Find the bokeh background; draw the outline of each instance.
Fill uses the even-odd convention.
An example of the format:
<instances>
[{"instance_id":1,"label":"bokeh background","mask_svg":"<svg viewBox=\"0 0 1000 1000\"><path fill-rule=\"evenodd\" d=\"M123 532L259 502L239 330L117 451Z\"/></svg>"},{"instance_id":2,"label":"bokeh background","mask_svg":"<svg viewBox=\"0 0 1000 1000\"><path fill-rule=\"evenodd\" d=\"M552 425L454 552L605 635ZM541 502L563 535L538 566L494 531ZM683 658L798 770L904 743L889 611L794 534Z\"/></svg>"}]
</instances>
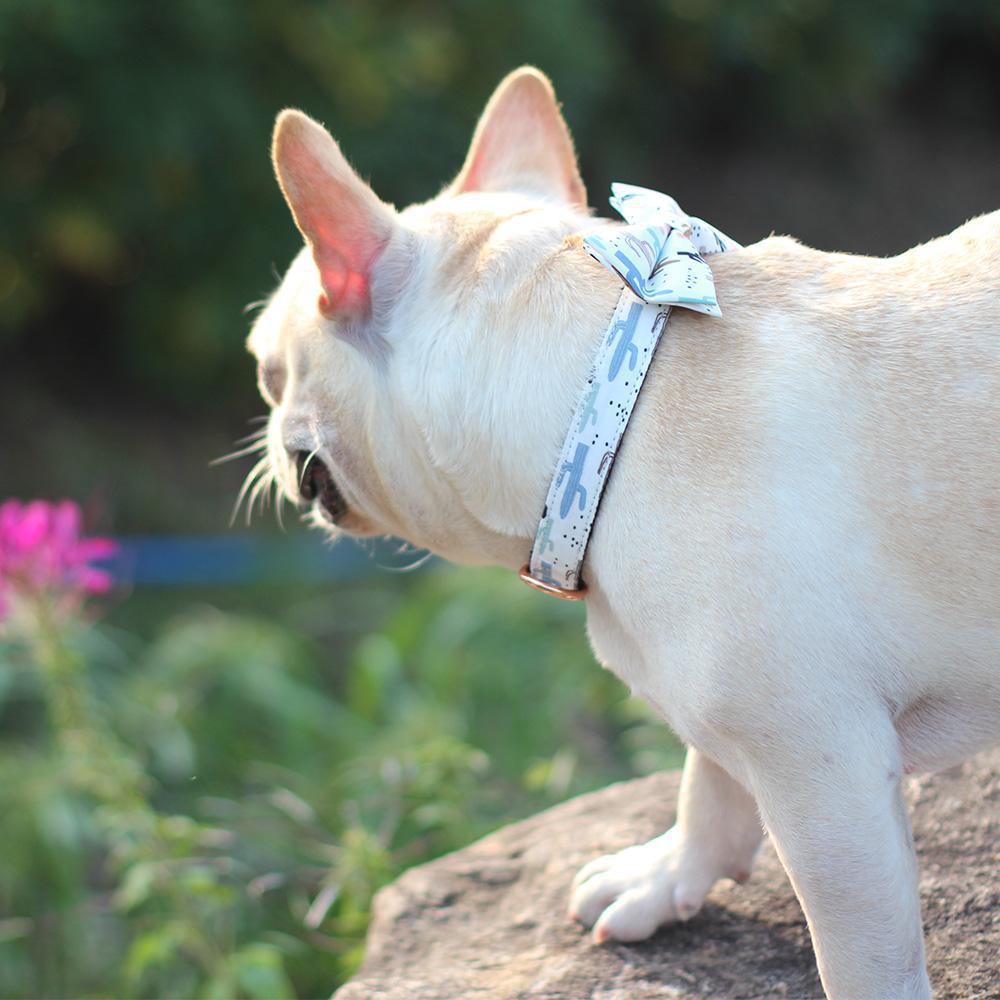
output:
<instances>
[{"instance_id":1,"label":"bokeh background","mask_svg":"<svg viewBox=\"0 0 1000 1000\"><path fill-rule=\"evenodd\" d=\"M269 293L299 244L267 161L271 121L282 106L297 105L325 122L381 196L400 205L432 196L458 169L478 113L498 80L519 63L535 63L552 76L574 135L593 204L601 205L612 179L661 188L744 243L778 231L823 248L889 255L1000 206L1000 7L992 0L701 0L438 2L427 0L171 0L0 0L0 497L72 497L84 503L92 528L120 536L131 556L131 577L76 639L99 726L142 777L141 817L153 817L172 854L122 866L117 835L73 778L44 687L28 656L0 644L0 996L325 996L359 961L373 891L401 870L571 794L681 761L679 746L588 654L579 610L533 595L503 573L429 565L401 574L417 555L394 547L324 549L292 519L282 534L271 515L228 527L233 500L250 460L210 467L263 411L243 342L250 322L243 307Z\"/></svg>"}]
</instances>

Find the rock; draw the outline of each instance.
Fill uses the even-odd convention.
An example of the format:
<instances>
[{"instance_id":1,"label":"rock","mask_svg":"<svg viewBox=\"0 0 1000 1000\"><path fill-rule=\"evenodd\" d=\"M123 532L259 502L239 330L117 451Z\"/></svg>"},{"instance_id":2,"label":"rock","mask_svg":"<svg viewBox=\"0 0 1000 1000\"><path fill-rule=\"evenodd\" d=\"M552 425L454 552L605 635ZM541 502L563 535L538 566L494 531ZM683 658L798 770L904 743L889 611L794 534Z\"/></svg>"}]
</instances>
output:
<instances>
[{"instance_id":1,"label":"rock","mask_svg":"<svg viewBox=\"0 0 1000 1000\"><path fill-rule=\"evenodd\" d=\"M670 773L618 784L578 798L500 830L465 849L410 870L376 897L367 955L358 975L335 994L336 1000L450 1000L454 998L543 998L549 1000L645 1000L655 998L798 998L823 996L804 917L770 843L765 845L758 868L747 885L718 884L701 912L688 923L667 927L643 944L593 946L586 931L565 917L570 882L577 869L591 858L649 839L671 825L680 773ZM936 998L1000 997L1000 941L1000 748L947 772L913 780L908 789L919 856L928 963Z\"/></svg>"}]
</instances>

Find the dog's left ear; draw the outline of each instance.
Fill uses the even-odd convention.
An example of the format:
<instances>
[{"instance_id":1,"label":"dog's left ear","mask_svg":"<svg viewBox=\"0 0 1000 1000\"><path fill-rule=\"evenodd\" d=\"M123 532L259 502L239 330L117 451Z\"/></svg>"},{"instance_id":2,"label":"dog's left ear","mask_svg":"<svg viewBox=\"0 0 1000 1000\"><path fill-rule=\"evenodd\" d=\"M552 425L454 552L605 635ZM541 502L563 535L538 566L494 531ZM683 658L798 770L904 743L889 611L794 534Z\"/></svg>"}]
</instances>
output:
<instances>
[{"instance_id":1,"label":"dog's left ear","mask_svg":"<svg viewBox=\"0 0 1000 1000\"><path fill-rule=\"evenodd\" d=\"M320 312L329 319L341 318L358 319L371 312L370 289L373 269L396 229L396 217L392 208L381 201L349 165L329 132L302 112L290 109L282 112L277 119L273 136L272 158L278 181L298 227L311 250L318 270L322 288L318 304Z\"/></svg>"},{"instance_id":2,"label":"dog's left ear","mask_svg":"<svg viewBox=\"0 0 1000 1000\"><path fill-rule=\"evenodd\" d=\"M523 67L512 72L501 82L488 103L478 124L465 162L450 190L453 194L472 191L516 191L540 195L586 207L587 195L579 171L570 133L560 111L552 85L545 75L532 67Z\"/></svg>"}]
</instances>

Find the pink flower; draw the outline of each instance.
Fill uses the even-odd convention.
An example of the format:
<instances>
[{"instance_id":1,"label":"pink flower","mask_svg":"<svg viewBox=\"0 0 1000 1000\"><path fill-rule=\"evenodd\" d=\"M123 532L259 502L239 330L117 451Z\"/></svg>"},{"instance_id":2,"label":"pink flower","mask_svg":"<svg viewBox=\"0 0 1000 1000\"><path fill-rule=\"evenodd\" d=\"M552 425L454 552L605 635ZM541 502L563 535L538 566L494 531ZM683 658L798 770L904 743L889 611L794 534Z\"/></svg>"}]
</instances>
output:
<instances>
[{"instance_id":1,"label":"pink flower","mask_svg":"<svg viewBox=\"0 0 1000 1000\"><path fill-rule=\"evenodd\" d=\"M82 537L82 519L80 507L73 501L49 502L38 500L23 503L14 499L0 504L0 622L8 615L13 597L29 597L47 594L79 600L88 594L106 593L111 587L114 579L107 570L89 565L96 560L103 560L115 554L117 547L110 539Z\"/></svg>"}]
</instances>

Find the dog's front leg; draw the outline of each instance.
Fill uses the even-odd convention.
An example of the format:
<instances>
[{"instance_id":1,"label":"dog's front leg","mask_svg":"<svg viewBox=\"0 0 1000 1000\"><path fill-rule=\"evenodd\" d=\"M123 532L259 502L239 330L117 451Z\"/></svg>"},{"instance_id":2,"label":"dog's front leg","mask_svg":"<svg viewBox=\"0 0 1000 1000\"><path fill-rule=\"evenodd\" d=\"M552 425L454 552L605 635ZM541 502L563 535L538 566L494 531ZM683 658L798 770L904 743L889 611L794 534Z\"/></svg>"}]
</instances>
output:
<instances>
[{"instance_id":1,"label":"dog's front leg","mask_svg":"<svg viewBox=\"0 0 1000 1000\"><path fill-rule=\"evenodd\" d=\"M794 723L781 734L769 729L767 740L737 748L765 824L805 911L825 991L833 1000L923 1000L931 995L925 967L916 863L907 809L900 788L901 771L896 736L889 719L877 710L857 717L815 717L794 736Z\"/></svg>"},{"instance_id":2,"label":"dog's front leg","mask_svg":"<svg viewBox=\"0 0 1000 1000\"><path fill-rule=\"evenodd\" d=\"M646 938L664 923L687 919L699 910L708 891L718 879L728 877L742 882L748 878L763 833L753 797L722 768L692 746L688 751L681 783L676 824L669 831L651 841L590 862L576 875L569 914L594 929L594 940L634 941Z\"/></svg>"}]
</instances>

